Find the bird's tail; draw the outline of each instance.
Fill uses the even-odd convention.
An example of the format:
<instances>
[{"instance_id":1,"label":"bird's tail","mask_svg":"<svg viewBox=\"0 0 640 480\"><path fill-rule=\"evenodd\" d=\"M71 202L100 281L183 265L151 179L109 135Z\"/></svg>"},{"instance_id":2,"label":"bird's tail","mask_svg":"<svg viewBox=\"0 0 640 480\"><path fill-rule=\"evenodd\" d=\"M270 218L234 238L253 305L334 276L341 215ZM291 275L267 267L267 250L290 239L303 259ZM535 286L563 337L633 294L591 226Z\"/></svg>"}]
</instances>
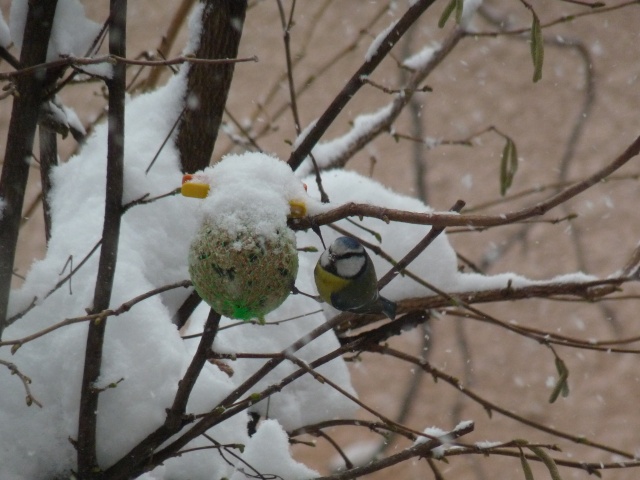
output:
<instances>
[{"instance_id":1,"label":"bird's tail","mask_svg":"<svg viewBox=\"0 0 640 480\"><path fill-rule=\"evenodd\" d=\"M395 302L389 300L383 296L379 296L379 302L381 306L382 313L384 313L389 319L394 320L396 315L397 305Z\"/></svg>"},{"instance_id":2,"label":"bird's tail","mask_svg":"<svg viewBox=\"0 0 640 480\"><path fill-rule=\"evenodd\" d=\"M377 314L382 313L390 319L395 320L397 306L395 302L391 301L379 295L369 303L361 307L347 310L354 313L365 314Z\"/></svg>"}]
</instances>

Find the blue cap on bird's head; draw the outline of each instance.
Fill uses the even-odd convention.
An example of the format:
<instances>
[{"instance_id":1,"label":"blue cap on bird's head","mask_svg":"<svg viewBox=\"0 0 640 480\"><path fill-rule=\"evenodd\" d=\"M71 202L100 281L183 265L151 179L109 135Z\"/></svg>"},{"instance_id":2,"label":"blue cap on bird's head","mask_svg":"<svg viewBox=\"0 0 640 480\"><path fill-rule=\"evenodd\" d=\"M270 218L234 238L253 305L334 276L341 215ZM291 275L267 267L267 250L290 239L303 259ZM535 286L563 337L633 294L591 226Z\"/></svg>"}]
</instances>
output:
<instances>
[{"instance_id":1,"label":"blue cap on bird's head","mask_svg":"<svg viewBox=\"0 0 640 480\"><path fill-rule=\"evenodd\" d=\"M350 253L360 253L364 251L362 244L358 241L350 237L344 236L337 238L329 248L332 254L337 256L341 256Z\"/></svg>"}]
</instances>

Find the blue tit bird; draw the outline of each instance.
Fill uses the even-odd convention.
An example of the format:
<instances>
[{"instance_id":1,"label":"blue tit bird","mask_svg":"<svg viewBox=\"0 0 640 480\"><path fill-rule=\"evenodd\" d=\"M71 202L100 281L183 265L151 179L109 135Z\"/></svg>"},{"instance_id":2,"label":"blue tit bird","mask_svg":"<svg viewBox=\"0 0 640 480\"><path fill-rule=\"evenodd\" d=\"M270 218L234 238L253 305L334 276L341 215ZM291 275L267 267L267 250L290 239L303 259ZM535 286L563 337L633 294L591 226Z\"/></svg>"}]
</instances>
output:
<instances>
[{"instance_id":1,"label":"blue tit bird","mask_svg":"<svg viewBox=\"0 0 640 480\"><path fill-rule=\"evenodd\" d=\"M343 311L366 314L382 313L391 319L395 318L396 304L380 295L377 286L377 278L373 263L371 259L360 242L350 237L339 237L321 254L314 271L315 282L321 298L336 309Z\"/></svg>"}]
</instances>

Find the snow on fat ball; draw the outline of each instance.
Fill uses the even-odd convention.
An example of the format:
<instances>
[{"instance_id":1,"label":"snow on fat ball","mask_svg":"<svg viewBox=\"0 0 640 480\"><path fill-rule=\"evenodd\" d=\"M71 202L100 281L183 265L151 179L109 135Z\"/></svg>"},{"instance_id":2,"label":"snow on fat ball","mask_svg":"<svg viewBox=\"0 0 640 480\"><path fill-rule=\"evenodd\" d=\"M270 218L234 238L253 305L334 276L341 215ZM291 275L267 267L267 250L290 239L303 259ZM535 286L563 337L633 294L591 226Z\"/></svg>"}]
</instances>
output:
<instances>
[{"instance_id":1,"label":"snow on fat ball","mask_svg":"<svg viewBox=\"0 0 640 480\"><path fill-rule=\"evenodd\" d=\"M203 219L199 230L192 242L189 254L189 270L194 286L202 298L218 312L228 317L244 320L262 317L282 304L289 294L297 277L298 264L295 235L287 226L287 216L304 216L308 200L304 185L296 178L288 165L275 157L259 153L248 153L241 155L230 155L214 166L191 176L185 176L182 191L185 196L206 197L201 208Z\"/></svg>"}]
</instances>

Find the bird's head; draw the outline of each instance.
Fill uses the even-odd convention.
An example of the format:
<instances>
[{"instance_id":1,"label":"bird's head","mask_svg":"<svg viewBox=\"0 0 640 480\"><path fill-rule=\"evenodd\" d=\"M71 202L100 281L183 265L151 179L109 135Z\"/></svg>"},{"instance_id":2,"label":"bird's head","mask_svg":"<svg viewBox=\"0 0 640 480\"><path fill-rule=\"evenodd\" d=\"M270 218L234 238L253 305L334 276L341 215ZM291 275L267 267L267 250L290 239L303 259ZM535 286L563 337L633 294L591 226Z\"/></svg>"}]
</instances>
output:
<instances>
[{"instance_id":1,"label":"bird's head","mask_svg":"<svg viewBox=\"0 0 640 480\"><path fill-rule=\"evenodd\" d=\"M358 276L366 265L366 253L363 246L356 240L349 237L338 237L331 245L320 257L320 263L323 268L337 275L338 277L346 279Z\"/></svg>"}]
</instances>

